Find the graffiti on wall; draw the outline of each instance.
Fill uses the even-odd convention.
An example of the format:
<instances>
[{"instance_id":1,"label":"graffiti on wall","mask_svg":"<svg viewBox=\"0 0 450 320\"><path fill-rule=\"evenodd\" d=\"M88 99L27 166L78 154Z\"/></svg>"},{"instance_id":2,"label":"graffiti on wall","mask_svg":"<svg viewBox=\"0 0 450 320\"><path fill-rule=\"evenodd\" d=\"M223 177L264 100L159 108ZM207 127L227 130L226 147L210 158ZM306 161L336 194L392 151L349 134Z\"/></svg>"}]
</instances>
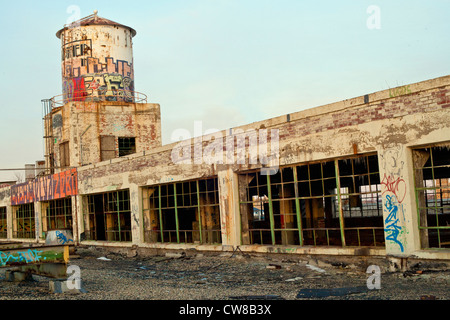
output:
<instances>
[{"instance_id":1,"label":"graffiti on wall","mask_svg":"<svg viewBox=\"0 0 450 320\"><path fill-rule=\"evenodd\" d=\"M45 201L63 198L78 194L77 170L75 169L76 168L59 173L39 178L33 181L11 186L11 205L16 205L30 203L38 201Z\"/></svg>"},{"instance_id":2,"label":"graffiti on wall","mask_svg":"<svg viewBox=\"0 0 450 320\"><path fill-rule=\"evenodd\" d=\"M402 151L401 146L398 146L387 149L381 156L383 169L386 171L381 182L381 188L383 200L384 222L385 226L386 240L391 241L397 245L401 252L404 252L405 248L405 244L402 236L405 232L405 210L403 202L406 195L406 183L402 177L403 165L404 164L401 160Z\"/></svg>"},{"instance_id":3,"label":"graffiti on wall","mask_svg":"<svg viewBox=\"0 0 450 320\"><path fill-rule=\"evenodd\" d=\"M73 242L73 239L68 238L64 233L58 230L56 232L56 237L59 244L65 244L71 242Z\"/></svg>"},{"instance_id":4,"label":"graffiti on wall","mask_svg":"<svg viewBox=\"0 0 450 320\"><path fill-rule=\"evenodd\" d=\"M390 87L389 90L389 98L396 97L404 95L411 94L412 91L411 90L409 85L405 85L407 86L403 86L391 89Z\"/></svg>"},{"instance_id":5,"label":"graffiti on wall","mask_svg":"<svg viewBox=\"0 0 450 320\"><path fill-rule=\"evenodd\" d=\"M395 178L395 177L391 175L387 176L385 173L382 182L381 180L381 185L384 191L383 190L383 195L388 192L391 192L399 199L397 200L401 203L404 199L406 195L406 185L405 181L401 178L399 177Z\"/></svg>"},{"instance_id":6,"label":"graffiti on wall","mask_svg":"<svg viewBox=\"0 0 450 320\"><path fill-rule=\"evenodd\" d=\"M63 93L66 101L121 101L132 102L134 98L133 94L134 88L134 76L132 63L121 60L114 61L114 59L110 57L105 58L105 63L100 62L100 59L89 57L84 59L78 59L68 62L63 62Z\"/></svg>"},{"instance_id":7,"label":"graffiti on wall","mask_svg":"<svg viewBox=\"0 0 450 320\"><path fill-rule=\"evenodd\" d=\"M42 258L40 254L43 252L36 249L27 249L29 250L15 252L13 253L0 251L0 266L5 266L9 264L18 263L28 263L39 262ZM42 259L46 260L46 256Z\"/></svg>"},{"instance_id":8,"label":"graffiti on wall","mask_svg":"<svg viewBox=\"0 0 450 320\"><path fill-rule=\"evenodd\" d=\"M400 213L404 214L403 210L403 206L397 201L397 197L394 195L386 195L384 209L387 215L385 220L385 224L386 240L390 240L399 245L401 252L405 251L402 243L399 239L399 235L402 229L399 225Z\"/></svg>"}]
</instances>

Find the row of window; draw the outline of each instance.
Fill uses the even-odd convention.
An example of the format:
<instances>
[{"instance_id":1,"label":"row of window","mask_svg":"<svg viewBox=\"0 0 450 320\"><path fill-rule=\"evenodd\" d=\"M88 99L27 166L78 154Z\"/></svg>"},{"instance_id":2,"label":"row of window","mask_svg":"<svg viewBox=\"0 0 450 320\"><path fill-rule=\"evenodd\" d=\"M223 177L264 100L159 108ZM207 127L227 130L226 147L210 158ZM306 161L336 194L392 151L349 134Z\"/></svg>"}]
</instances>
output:
<instances>
[{"instance_id":1,"label":"row of window","mask_svg":"<svg viewBox=\"0 0 450 320\"><path fill-rule=\"evenodd\" d=\"M382 190L381 185L388 183L380 178L377 154L283 167L274 175L264 175L259 171L238 174L241 222L241 244L354 246L385 246L385 223L383 219ZM152 243L221 243L218 181L216 177L192 181L172 183L141 188L144 241ZM448 148L433 147L414 150L413 155L416 201L422 248L450 248L450 153ZM82 197L85 236L87 240L112 241L131 241L131 208L129 190L122 190ZM72 207L71 198L42 202L43 222L43 232L54 229L72 229ZM34 204L13 206L13 238L35 238ZM0 209L0 237L6 238L6 207ZM398 190L403 187L399 181L390 181L391 187Z\"/></svg>"},{"instance_id":2,"label":"row of window","mask_svg":"<svg viewBox=\"0 0 450 320\"><path fill-rule=\"evenodd\" d=\"M359 246L384 246L384 229L377 155L372 155L342 160L338 160L281 168L276 175L262 175L259 171L239 176L240 193L245 195L240 201L242 224L242 244L318 245Z\"/></svg>"}]
</instances>

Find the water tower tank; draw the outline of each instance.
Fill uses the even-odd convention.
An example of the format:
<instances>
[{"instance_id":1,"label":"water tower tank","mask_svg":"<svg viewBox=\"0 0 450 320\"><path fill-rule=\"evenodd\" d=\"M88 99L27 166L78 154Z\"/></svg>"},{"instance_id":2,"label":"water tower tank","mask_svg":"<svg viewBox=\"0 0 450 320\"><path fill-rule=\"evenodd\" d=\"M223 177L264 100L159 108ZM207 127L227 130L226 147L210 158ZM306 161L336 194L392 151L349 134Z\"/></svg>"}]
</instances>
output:
<instances>
[{"instance_id":1,"label":"water tower tank","mask_svg":"<svg viewBox=\"0 0 450 320\"><path fill-rule=\"evenodd\" d=\"M61 39L62 51L62 77L63 99L64 103L71 101L117 101L134 102L134 94L133 48L132 39L136 34L135 30L131 28L98 16L96 10L93 14L66 26L57 32L57 37Z\"/></svg>"}]
</instances>

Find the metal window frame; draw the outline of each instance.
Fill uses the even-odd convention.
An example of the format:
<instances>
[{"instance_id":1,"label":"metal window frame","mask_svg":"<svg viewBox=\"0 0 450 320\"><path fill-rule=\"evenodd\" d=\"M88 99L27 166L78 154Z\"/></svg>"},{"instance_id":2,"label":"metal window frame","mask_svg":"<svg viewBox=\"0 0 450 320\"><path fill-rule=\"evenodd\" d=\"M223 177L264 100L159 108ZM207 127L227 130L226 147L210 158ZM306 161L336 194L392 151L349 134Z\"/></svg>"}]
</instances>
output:
<instances>
[{"instance_id":1,"label":"metal window frame","mask_svg":"<svg viewBox=\"0 0 450 320\"><path fill-rule=\"evenodd\" d=\"M31 239L35 238L36 226L35 214L34 207L34 203L29 203L27 204L21 204L13 207L15 208L13 216L13 226L16 226L16 230L13 230L13 238L18 239ZM31 226L31 230L26 232L24 229L25 227L23 222L27 221L28 220Z\"/></svg>"},{"instance_id":2,"label":"metal window frame","mask_svg":"<svg viewBox=\"0 0 450 320\"><path fill-rule=\"evenodd\" d=\"M215 207L219 213L220 208L218 190L218 177L212 177L205 179L199 179L161 184L142 188L142 197L143 201L149 201L149 205L143 203L144 212L144 216L152 210L157 211L159 229L158 231L146 229L146 223L143 224L144 238L146 242L169 243L176 243L180 244L195 243L193 234L198 232L199 244L210 244L221 243L221 229L211 229L203 228L201 209L208 207ZM199 225L198 230L191 229L180 229L180 219L182 219L182 209L197 209L196 217ZM164 228L165 214L174 214L175 230ZM213 194L213 203L201 204L201 195L209 195L205 197L207 198ZM220 239L216 242L205 242L205 236L208 233L216 235L210 237ZM149 241L147 234L150 234L155 231L158 235L156 241ZM191 233L192 242L187 242L189 233ZM149 197L146 194L150 189L154 190ZM209 181L213 182L212 188L208 187ZM205 183L203 191L201 184ZM175 233L175 239L172 238ZM168 234L168 240L165 238Z\"/></svg>"},{"instance_id":3,"label":"metal window frame","mask_svg":"<svg viewBox=\"0 0 450 320\"><path fill-rule=\"evenodd\" d=\"M85 196L87 199L86 203L87 208L83 207L83 214L84 216L83 221L85 225L85 231L86 229L86 222L90 221L90 216L95 218L98 213L95 212L95 197L101 197L101 199L103 210L101 214L103 215L104 223L105 240L98 240L98 232L96 224L94 230L89 229L89 240L94 241L123 242L132 242L131 221L131 202L129 189L123 189L121 190L111 191L104 193L90 194ZM107 218L108 216L112 216L114 225L118 229L108 229ZM123 229L121 223L122 219L127 219L128 215L130 223L129 228ZM124 195L121 199L120 195Z\"/></svg>"},{"instance_id":4,"label":"metal window frame","mask_svg":"<svg viewBox=\"0 0 450 320\"><path fill-rule=\"evenodd\" d=\"M72 200L70 196L65 198L57 199L41 203L41 209L46 205L48 206L43 211L43 219L45 219L47 223L46 230L42 230L43 232L47 232L51 230L64 229L68 229L72 230L73 225L72 204ZM59 218L63 218L64 224L63 226L58 225ZM52 220L55 222L55 228L50 228ZM72 221L69 225L69 220Z\"/></svg>"},{"instance_id":5,"label":"metal window frame","mask_svg":"<svg viewBox=\"0 0 450 320\"><path fill-rule=\"evenodd\" d=\"M450 168L450 161L449 164L434 166L433 149L440 146L431 145L429 146L423 146L419 148L414 148L413 152L417 150L424 151L428 149L430 163L431 165L427 167L425 165L419 168L414 165L413 170L414 181L416 181L416 170L421 170L422 172L426 169L431 169L431 175L432 187L426 186L426 181L431 179L423 180L422 179L423 187L419 187L415 183L415 193L418 227L419 231L426 230L427 232L427 237L429 237L428 232L430 230L436 230L437 234L437 239L438 247L431 247L429 244L429 238L427 239L428 247L422 249L448 250L448 247L442 247L442 243L448 245L448 243L441 242L441 230L450 230L450 226L439 226L439 220L438 211L444 212L444 209L449 208L450 202L448 206L444 206L443 203L442 190L444 189L441 182L442 178L436 178L435 173L435 168ZM434 211L436 226L428 226L428 221L426 226L422 226L421 210L426 210L426 216L428 217L429 213L428 212L430 208ZM434 206L430 207L428 205L428 191L432 191L431 194L434 194ZM420 207L419 194L420 192L424 192L425 202L425 207ZM437 206L436 196L439 190L441 206ZM447 185L446 191L447 189L450 193L450 185ZM436 186L436 181L439 180L439 186ZM450 177L448 177L448 178L450 182Z\"/></svg>"},{"instance_id":6,"label":"metal window frame","mask_svg":"<svg viewBox=\"0 0 450 320\"><path fill-rule=\"evenodd\" d=\"M306 163L280 167L281 182L277 183L272 183L270 175L266 176L266 185L260 183L261 176L258 174L258 170L253 170L239 173L248 177L244 181L249 181L249 175L254 175L256 180L256 185L250 186L245 186L245 190L246 200L239 199L240 209L242 211L242 205L249 205L253 203L250 194L250 189L255 189L260 197L260 187L267 187L268 196L269 220L269 229L248 228L250 244L256 244L253 240L253 232L259 232L261 244L263 244L262 235L263 232L270 232L271 244L276 246L276 239L275 232L286 230L289 231L297 231L299 236L298 240L299 246L304 246L304 232L312 231L313 243L316 247L316 233L320 231L325 231L327 246L330 246L330 231L340 231L340 236L341 246L346 248L345 230L357 230L358 247L362 246L360 234L361 230L372 230L373 246L385 246L384 238L377 242L375 234L376 230L384 230L384 226L366 226L346 228L345 221L344 210L342 200L343 196L364 195L370 195L377 200L377 216L382 216L382 208L378 205L381 198L381 191L378 183L374 190L370 187L368 191L364 192L343 192L341 185L341 178L348 177L368 176L368 186L371 186L371 175L379 175L379 170L371 171L369 164L369 157L376 156L377 158L377 153L369 153L367 154L329 160L324 160ZM326 198L336 198L337 204L339 223L339 228L305 228L301 216L300 200L319 199L324 199ZM297 226L292 229L279 229L275 228L273 204L275 200L280 202L286 200L295 200L295 215L297 219ZM287 184L294 183L294 197L278 199L273 199L272 186L280 184L282 188ZM367 173L361 174L355 174L353 161L359 158L366 158L368 166ZM352 175L341 176L339 169L339 161L350 160L352 163ZM336 194L325 194L325 181L334 179L336 184ZM325 177L323 169L326 163L333 163L335 172L333 177ZM320 181L322 185L322 195L313 195L312 190L311 183ZM310 166L320 164L321 177L312 179ZM290 168L293 170L293 181L283 181L283 177L282 170ZM299 196L300 183L308 183L308 196ZM299 179L298 172L298 168L307 166L307 180Z\"/></svg>"},{"instance_id":7,"label":"metal window frame","mask_svg":"<svg viewBox=\"0 0 450 320\"><path fill-rule=\"evenodd\" d=\"M117 138L118 148L118 153L119 157L123 157L131 154L136 153L136 137L119 137Z\"/></svg>"}]
</instances>

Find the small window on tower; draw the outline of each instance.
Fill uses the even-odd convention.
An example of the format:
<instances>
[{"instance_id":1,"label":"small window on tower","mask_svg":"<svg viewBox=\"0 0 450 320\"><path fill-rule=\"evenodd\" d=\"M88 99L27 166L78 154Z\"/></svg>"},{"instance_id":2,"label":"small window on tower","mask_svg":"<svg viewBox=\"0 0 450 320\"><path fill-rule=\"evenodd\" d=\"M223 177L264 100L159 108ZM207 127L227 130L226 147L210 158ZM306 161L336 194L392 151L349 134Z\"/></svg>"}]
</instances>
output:
<instances>
[{"instance_id":1,"label":"small window on tower","mask_svg":"<svg viewBox=\"0 0 450 320\"><path fill-rule=\"evenodd\" d=\"M119 153L119 157L120 157L136 153L135 138L133 137L119 137L118 140Z\"/></svg>"},{"instance_id":2,"label":"small window on tower","mask_svg":"<svg viewBox=\"0 0 450 320\"><path fill-rule=\"evenodd\" d=\"M66 167L70 166L70 161L69 146L69 142L65 142L60 144L60 167Z\"/></svg>"}]
</instances>

